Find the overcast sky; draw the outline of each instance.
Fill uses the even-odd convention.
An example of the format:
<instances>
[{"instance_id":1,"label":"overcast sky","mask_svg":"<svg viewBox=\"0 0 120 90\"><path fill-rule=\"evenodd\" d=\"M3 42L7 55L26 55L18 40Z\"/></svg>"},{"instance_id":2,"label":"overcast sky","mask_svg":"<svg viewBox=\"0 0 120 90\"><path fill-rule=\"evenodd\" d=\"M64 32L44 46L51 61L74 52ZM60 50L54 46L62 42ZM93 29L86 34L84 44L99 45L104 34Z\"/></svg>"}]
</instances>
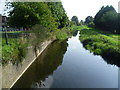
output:
<instances>
[{"instance_id":1,"label":"overcast sky","mask_svg":"<svg viewBox=\"0 0 120 90\"><path fill-rule=\"evenodd\" d=\"M117 12L118 10L118 3L120 0L61 0L68 16L70 20L72 17L73 15L74 17L74 15L78 17L79 20L83 20L88 16L93 16L94 17L99 10L100 10L103 5L105 6L108 5L112 5L116 10ZM4 13L3 12L3 10L4 2L5 0L0 0L0 14Z\"/></svg>"},{"instance_id":2,"label":"overcast sky","mask_svg":"<svg viewBox=\"0 0 120 90\"><path fill-rule=\"evenodd\" d=\"M88 16L93 16L94 17L99 10L100 10L103 5L105 6L108 5L112 5L116 10L117 12L118 10L118 3L120 0L62 0L63 5L70 20L72 17L72 16L76 15L77 16L79 20L83 20Z\"/></svg>"}]
</instances>

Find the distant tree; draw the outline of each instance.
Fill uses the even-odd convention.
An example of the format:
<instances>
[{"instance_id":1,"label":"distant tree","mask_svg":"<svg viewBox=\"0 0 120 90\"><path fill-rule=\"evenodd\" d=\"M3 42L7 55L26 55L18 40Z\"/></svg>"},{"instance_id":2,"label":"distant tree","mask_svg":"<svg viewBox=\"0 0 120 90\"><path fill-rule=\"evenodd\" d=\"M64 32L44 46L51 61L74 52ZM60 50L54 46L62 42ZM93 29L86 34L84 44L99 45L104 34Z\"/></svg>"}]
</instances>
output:
<instances>
[{"instance_id":1,"label":"distant tree","mask_svg":"<svg viewBox=\"0 0 120 90\"><path fill-rule=\"evenodd\" d=\"M75 23L73 24L78 26L79 25L79 21L77 16L73 16L71 20L72 21Z\"/></svg>"},{"instance_id":2,"label":"distant tree","mask_svg":"<svg viewBox=\"0 0 120 90\"><path fill-rule=\"evenodd\" d=\"M93 23L94 19L92 16L88 16L85 20L85 24L90 27L94 27L94 21Z\"/></svg>"},{"instance_id":3,"label":"distant tree","mask_svg":"<svg viewBox=\"0 0 120 90\"><path fill-rule=\"evenodd\" d=\"M82 19L79 24L80 25L85 25L85 23Z\"/></svg>"},{"instance_id":4,"label":"distant tree","mask_svg":"<svg viewBox=\"0 0 120 90\"><path fill-rule=\"evenodd\" d=\"M85 20L85 23L88 24L94 21L93 17L92 16L88 16Z\"/></svg>"},{"instance_id":5,"label":"distant tree","mask_svg":"<svg viewBox=\"0 0 120 90\"><path fill-rule=\"evenodd\" d=\"M100 28L106 31L112 32L116 32L117 28L118 23L117 25L117 23L118 15L115 9L111 6L105 6L107 7L102 7L100 11L96 14L94 21L96 27Z\"/></svg>"}]
</instances>

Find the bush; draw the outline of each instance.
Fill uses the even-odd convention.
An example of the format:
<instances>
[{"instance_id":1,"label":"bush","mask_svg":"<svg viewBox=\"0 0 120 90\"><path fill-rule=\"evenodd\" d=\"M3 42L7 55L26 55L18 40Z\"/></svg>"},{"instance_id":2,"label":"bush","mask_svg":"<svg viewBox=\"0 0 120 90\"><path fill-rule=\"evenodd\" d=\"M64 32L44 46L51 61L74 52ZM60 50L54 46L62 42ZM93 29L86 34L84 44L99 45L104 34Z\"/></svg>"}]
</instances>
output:
<instances>
[{"instance_id":1,"label":"bush","mask_svg":"<svg viewBox=\"0 0 120 90\"><path fill-rule=\"evenodd\" d=\"M29 44L25 43L21 43L18 38L10 39L9 38L9 43L10 44L6 45L5 40L3 37L2 44L2 63L4 64L10 61L12 61L12 63L15 63L16 61L20 61L24 58L26 54L27 46Z\"/></svg>"}]
</instances>

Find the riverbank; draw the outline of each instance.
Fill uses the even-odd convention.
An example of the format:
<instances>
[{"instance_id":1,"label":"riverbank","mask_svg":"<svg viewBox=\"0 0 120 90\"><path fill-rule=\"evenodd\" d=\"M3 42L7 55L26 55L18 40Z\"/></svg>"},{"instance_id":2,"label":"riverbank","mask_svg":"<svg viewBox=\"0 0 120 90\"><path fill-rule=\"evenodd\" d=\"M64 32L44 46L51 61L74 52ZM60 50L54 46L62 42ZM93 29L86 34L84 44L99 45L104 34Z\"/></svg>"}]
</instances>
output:
<instances>
[{"instance_id":1,"label":"riverbank","mask_svg":"<svg viewBox=\"0 0 120 90\"><path fill-rule=\"evenodd\" d=\"M29 67L36 59L45 49L48 45L51 45L49 44L55 40L56 39L52 39L50 40L44 41L41 45L40 47L42 48L38 48L37 47L36 52L33 47L29 47L28 50L28 52L25 58L22 62L20 62L15 65L13 65L13 64L9 62L6 66L2 67L2 88L11 88L16 82L23 74Z\"/></svg>"},{"instance_id":2,"label":"riverbank","mask_svg":"<svg viewBox=\"0 0 120 90\"><path fill-rule=\"evenodd\" d=\"M79 38L79 34L78 32L76 36L73 36L64 41L62 41L58 40L54 42L47 48L45 50L30 67L16 83L13 87L12 89L14 90L16 88L117 88L118 86L118 67L111 65L106 63L102 57L94 55L84 48L82 43L80 42Z\"/></svg>"},{"instance_id":3,"label":"riverbank","mask_svg":"<svg viewBox=\"0 0 120 90\"><path fill-rule=\"evenodd\" d=\"M106 57L111 60L113 60L120 61L118 60L120 56L120 41L117 39L110 36L108 36L104 34L99 33L94 30L90 29L83 29L85 30L81 30L80 32L81 36L80 34L80 39L83 44L83 46L87 49L91 51L89 52L92 52L96 55L101 55Z\"/></svg>"},{"instance_id":4,"label":"riverbank","mask_svg":"<svg viewBox=\"0 0 120 90\"><path fill-rule=\"evenodd\" d=\"M4 65L2 69L3 73L2 71L3 81L2 79L3 86L1 87L6 88L11 88L15 83L23 74L36 59L45 49L49 44L55 40L64 40L68 38L68 37L72 34L67 32L70 30L68 30L64 28L64 29L60 30L62 31L57 31L51 35L47 34L48 33L43 33L42 35L36 32L36 31L32 33L27 33L27 35L24 35L17 38L9 37L8 40L9 38L9 43L7 46L4 39L3 42L5 43L2 43L3 47L2 49L3 53L2 53L4 60L2 62L3 66ZM24 48L20 48L20 46L24 46ZM8 48L3 48L6 46ZM21 54L18 52L19 50L21 53ZM14 55L14 52L16 54ZM17 57L13 57L15 56L16 56ZM19 54L19 58L18 56Z\"/></svg>"},{"instance_id":5,"label":"riverbank","mask_svg":"<svg viewBox=\"0 0 120 90\"><path fill-rule=\"evenodd\" d=\"M90 27L85 26L87 25L83 25L81 26L75 26L71 27L71 29L80 31L80 36L79 38L81 42L82 42L84 47L91 52L96 55L101 55L105 60L106 58L106 62L108 59L108 63L114 64L118 66L120 66L120 64L118 63L120 63L119 59L120 55L120 38L119 40L120 35L118 34L114 34L106 32L105 32L102 30Z\"/></svg>"},{"instance_id":6,"label":"riverbank","mask_svg":"<svg viewBox=\"0 0 120 90\"><path fill-rule=\"evenodd\" d=\"M2 50L0 50L2 54L2 63L3 65L7 63L12 62L14 64L19 61L23 60L25 58L27 51L27 47L34 46L34 48L39 47L38 44L39 44L50 38L54 38L55 36L55 38L60 40L64 40L71 36L72 35L72 31L70 31L70 29L66 27L62 28L50 33L49 31L49 33L45 32L44 28L41 29L42 30L37 30L41 28L39 27L41 26L37 26L30 31L26 32L27 31L23 32L13 32L11 33L7 32L7 36L8 36L7 40L8 44L6 42L5 33L2 33L2 48L0 48Z\"/></svg>"}]
</instances>

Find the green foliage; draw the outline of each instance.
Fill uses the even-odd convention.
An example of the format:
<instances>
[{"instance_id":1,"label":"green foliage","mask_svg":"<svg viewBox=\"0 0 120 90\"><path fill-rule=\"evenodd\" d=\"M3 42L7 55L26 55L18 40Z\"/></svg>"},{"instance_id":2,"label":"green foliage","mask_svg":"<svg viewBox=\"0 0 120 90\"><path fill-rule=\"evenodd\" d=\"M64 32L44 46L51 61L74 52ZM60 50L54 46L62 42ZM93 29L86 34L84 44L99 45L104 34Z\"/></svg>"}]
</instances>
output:
<instances>
[{"instance_id":1,"label":"green foliage","mask_svg":"<svg viewBox=\"0 0 120 90\"><path fill-rule=\"evenodd\" d=\"M28 41L24 41L20 39L20 35L15 38L8 38L9 44L7 45L5 45L5 41L4 39L2 44L3 46L2 53L3 51L3 62L13 61L22 60L23 57L25 57L27 47L30 45L36 50L38 48L40 48L41 42L44 42L45 40L57 37L57 39L63 40L68 38L71 33L70 29L63 27L67 27L69 25L69 21L64 9L61 2L48 2L50 3L42 2L12 2L10 3L12 10L10 10L9 18L8 23L10 26L10 27L27 29L30 31L14 32L8 34L12 35L17 33L21 34L23 33L27 33L27 34L22 36L21 38L23 38L27 40Z\"/></svg>"},{"instance_id":2,"label":"green foliage","mask_svg":"<svg viewBox=\"0 0 120 90\"><path fill-rule=\"evenodd\" d=\"M12 61L14 63L19 60L20 61L25 57L27 48L27 43L21 42L23 43L19 42L22 40L19 41L19 39L14 39L16 38L12 39L9 39L9 44L7 45L6 46L5 39L2 40L2 62L3 64L9 62L7 61Z\"/></svg>"},{"instance_id":3,"label":"green foliage","mask_svg":"<svg viewBox=\"0 0 120 90\"><path fill-rule=\"evenodd\" d=\"M94 19L92 16L88 16L85 20L85 24L90 27L94 27L94 21L93 23Z\"/></svg>"},{"instance_id":4,"label":"green foliage","mask_svg":"<svg viewBox=\"0 0 120 90\"><path fill-rule=\"evenodd\" d=\"M81 30L80 34L81 32L80 38L81 42L82 42L86 49L90 50L90 51L95 53L93 54L102 55L107 55L111 56L112 54L112 58L118 59L118 58L120 55L120 41L118 41L118 40L113 38L109 36L104 35L96 32L91 29L92 30L87 29L89 30Z\"/></svg>"},{"instance_id":5,"label":"green foliage","mask_svg":"<svg viewBox=\"0 0 120 90\"><path fill-rule=\"evenodd\" d=\"M10 26L19 28L23 27L24 28L30 28L34 25L36 24L40 24L49 29L52 30L56 29L55 23L56 25L55 19L54 19L50 10L47 4L43 2L28 2L30 3L24 2L12 2L11 5L12 8L13 6L13 9L14 10L10 11L10 15L8 16L10 16L8 24L9 22Z\"/></svg>"},{"instance_id":6,"label":"green foliage","mask_svg":"<svg viewBox=\"0 0 120 90\"><path fill-rule=\"evenodd\" d=\"M71 30L67 28L64 28L55 32L56 38L60 40L64 40L68 38L68 37L72 35L72 31Z\"/></svg>"},{"instance_id":7,"label":"green foliage","mask_svg":"<svg viewBox=\"0 0 120 90\"><path fill-rule=\"evenodd\" d=\"M12 1L11 6L14 9L12 10L11 10L9 15L9 17L10 15L8 24L13 27L18 28L22 28L20 27L26 28L30 28L36 24L41 24L42 26L47 28L51 30L52 31L58 29L56 28L61 28L65 27L69 25L69 21L64 9L61 2L46 2L48 3L44 2L13 2Z\"/></svg>"},{"instance_id":8,"label":"green foliage","mask_svg":"<svg viewBox=\"0 0 120 90\"><path fill-rule=\"evenodd\" d=\"M39 24L36 25L31 28L31 34L32 34L29 38L30 45L31 44L33 45L31 46L38 47L41 43L42 42L47 39L51 36L51 34L49 30L49 29L46 28Z\"/></svg>"},{"instance_id":9,"label":"green foliage","mask_svg":"<svg viewBox=\"0 0 120 90\"><path fill-rule=\"evenodd\" d=\"M69 29L74 30L80 30L87 29L91 29L91 28L85 25L77 26L73 25L75 26L73 26Z\"/></svg>"},{"instance_id":10,"label":"green foliage","mask_svg":"<svg viewBox=\"0 0 120 90\"><path fill-rule=\"evenodd\" d=\"M51 11L53 16L54 17L56 22L58 22L55 24L59 27L57 28L62 28L68 26L69 22L68 18L63 7L62 3L60 2L48 2L47 4Z\"/></svg>"},{"instance_id":11,"label":"green foliage","mask_svg":"<svg viewBox=\"0 0 120 90\"><path fill-rule=\"evenodd\" d=\"M117 32L118 28L117 30L118 24L118 15L114 8L111 6L105 6L107 7L102 7L100 11L96 14L94 22L96 27L104 30L107 31L114 33L117 33L118 31Z\"/></svg>"}]
</instances>

